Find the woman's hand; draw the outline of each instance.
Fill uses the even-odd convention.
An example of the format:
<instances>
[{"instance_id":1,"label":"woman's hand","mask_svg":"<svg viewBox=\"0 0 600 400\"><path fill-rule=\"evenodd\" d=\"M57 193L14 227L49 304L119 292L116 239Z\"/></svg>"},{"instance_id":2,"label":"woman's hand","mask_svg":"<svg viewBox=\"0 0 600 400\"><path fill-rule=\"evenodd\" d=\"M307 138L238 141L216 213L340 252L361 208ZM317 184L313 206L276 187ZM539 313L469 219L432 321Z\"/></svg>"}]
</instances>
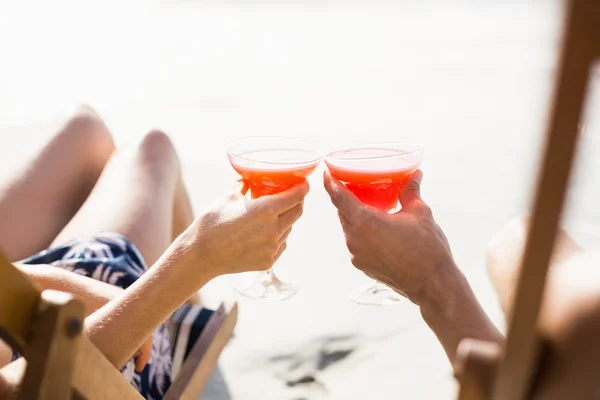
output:
<instances>
[{"instance_id":1,"label":"woman's hand","mask_svg":"<svg viewBox=\"0 0 600 400\"><path fill-rule=\"evenodd\" d=\"M244 197L248 189L241 181L230 195L214 204L207 212L199 216L184 234L191 240L191 250L211 268L214 276L250 271L268 270L285 250L287 238L291 231L293 224L302 216L304 199L309 190L309 184L305 182L278 194L264 196L253 200Z\"/></svg>"},{"instance_id":2,"label":"woman's hand","mask_svg":"<svg viewBox=\"0 0 600 400\"><path fill-rule=\"evenodd\" d=\"M138 351L134 356L135 360L135 367L137 372L142 372L147 364L151 357L152 346L153 340L153 335L151 335L143 344Z\"/></svg>"}]
</instances>

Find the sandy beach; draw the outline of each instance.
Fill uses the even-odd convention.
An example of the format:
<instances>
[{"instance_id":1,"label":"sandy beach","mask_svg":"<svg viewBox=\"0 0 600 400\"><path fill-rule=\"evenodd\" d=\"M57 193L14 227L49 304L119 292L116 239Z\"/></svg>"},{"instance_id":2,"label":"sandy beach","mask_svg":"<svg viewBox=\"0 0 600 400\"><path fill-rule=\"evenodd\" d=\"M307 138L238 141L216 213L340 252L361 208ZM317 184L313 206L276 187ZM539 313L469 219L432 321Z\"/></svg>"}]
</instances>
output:
<instances>
[{"instance_id":1,"label":"sandy beach","mask_svg":"<svg viewBox=\"0 0 600 400\"><path fill-rule=\"evenodd\" d=\"M551 87L560 27L560 1L491 1L476 6L465 1L224 1L100 2L87 4L61 0L29 9L24 5L0 2L0 132L2 155L0 175L7 173L69 106L88 102L105 118L119 145L126 146L153 126L170 134L183 159L184 177L198 213L229 188L237 177L224 156L227 143L235 138L254 135L275 135L309 140L324 149L367 141L417 141L425 144L423 195L448 237L456 259L489 315L503 328L503 318L484 269L486 242L509 218L527 212ZM234 337L223 353L217 372L202 400L452 399L456 389L450 366L440 345L409 300L391 307L364 307L348 301L347 293L367 279L351 266L336 213L321 185L322 166L310 179L312 186L304 211L276 268L281 278L302 284L299 295L282 303L263 303L238 297L231 288L234 276L220 277L202 290L207 305L214 306L222 300L240 303L240 318ZM565 222L585 245L595 244L600 220L600 87L597 80L592 95Z\"/></svg>"}]
</instances>

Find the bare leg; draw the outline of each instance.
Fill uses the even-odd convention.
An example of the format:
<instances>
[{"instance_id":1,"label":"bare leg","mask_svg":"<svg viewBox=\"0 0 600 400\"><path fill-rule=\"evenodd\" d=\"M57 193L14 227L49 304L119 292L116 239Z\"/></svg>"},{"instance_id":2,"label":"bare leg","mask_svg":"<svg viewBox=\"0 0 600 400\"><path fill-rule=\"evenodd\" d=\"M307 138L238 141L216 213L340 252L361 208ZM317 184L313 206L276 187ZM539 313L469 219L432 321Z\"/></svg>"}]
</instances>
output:
<instances>
[{"instance_id":1,"label":"bare leg","mask_svg":"<svg viewBox=\"0 0 600 400\"><path fill-rule=\"evenodd\" d=\"M34 254L48 247L54 238L75 214L90 192L115 148L111 135L97 114L88 106L80 106L73 115L69 117L41 148L41 151L30 160L23 160L23 166L7 180L0 183L0 246L10 260L18 260ZM4 365L11 361L12 350L0 340L0 365Z\"/></svg>"},{"instance_id":2,"label":"bare leg","mask_svg":"<svg viewBox=\"0 0 600 400\"><path fill-rule=\"evenodd\" d=\"M109 161L96 185L87 200L78 212L56 239L54 243L61 243L79 236L103 232L114 232L122 234L138 248L148 265L152 265L172 242L173 228L174 200L178 182L180 178L180 164L175 150L168 136L160 131L154 130L146 134L137 147L133 149L116 152Z\"/></svg>"},{"instance_id":3,"label":"bare leg","mask_svg":"<svg viewBox=\"0 0 600 400\"><path fill-rule=\"evenodd\" d=\"M190 199L181 175L180 176L177 185L174 202L172 232L172 240L174 240L190 226L194 219L194 214ZM198 292L186 302L193 305L201 305L201 299L200 292Z\"/></svg>"},{"instance_id":4,"label":"bare leg","mask_svg":"<svg viewBox=\"0 0 600 400\"><path fill-rule=\"evenodd\" d=\"M173 212L173 227L172 238L173 240L186 230L192 223L194 219L194 213L189 196L181 175L180 174L177 184Z\"/></svg>"},{"instance_id":5,"label":"bare leg","mask_svg":"<svg viewBox=\"0 0 600 400\"><path fill-rule=\"evenodd\" d=\"M487 269L500 301L504 313L508 315L511 308L520 266L520 262L524 248L528 226L528 221L523 218L513 220L509 223L493 238L488 247L487 256ZM552 268L563 261L581 251L580 247L564 230L560 229L557 233L556 244L552 260Z\"/></svg>"},{"instance_id":6,"label":"bare leg","mask_svg":"<svg viewBox=\"0 0 600 400\"><path fill-rule=\"evenodd\" d=\"M97 114L90 107L80 106L72 117L67 120L33 159L23 162L24 166L7 181L0 183L0 246L10 260L18 260L31 255L48 247L59 232L75 214L92 189L107 161L115 148L111 135Z\"/></svg>"},{"instance_id":7,"label":"bare leg","mask_svg":"<svg viewBox=\"0 0 600 400\"><path fill-rule=\"evenodd\" d=\"M546 357L541 364L534 399L548 399L595 398L597 394L597 364L600 357L600 350L595 344L600 333L600 271L598 267L600 260L600 253L583 251L564 230L557 233L556 246L548 276L538 324L538 332L547 345ZM527 222L523 219L512 222L499 233L490 244L488 255L488 270L500 299L503 309L507 315L511 311L518 272L527 232Z\"/></svg>"}]
</instances>

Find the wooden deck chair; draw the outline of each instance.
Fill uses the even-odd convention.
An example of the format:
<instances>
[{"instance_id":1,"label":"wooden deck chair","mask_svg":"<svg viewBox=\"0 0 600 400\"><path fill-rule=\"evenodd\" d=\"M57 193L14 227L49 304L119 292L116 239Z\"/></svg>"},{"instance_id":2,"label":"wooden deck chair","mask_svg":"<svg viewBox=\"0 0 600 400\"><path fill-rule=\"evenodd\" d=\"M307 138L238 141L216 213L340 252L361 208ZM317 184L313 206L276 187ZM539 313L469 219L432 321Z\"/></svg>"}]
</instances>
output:
<instances>
[{"instance_id":1,"label":"wooden deck chair","mask_svg":"<svg viewBox=\"0 0 600 400\"><path fill-rule=\"evenodd\" d=\"M547 129L545 152L541 162L531 215L532 219L523 257L511 314L507 316L508 328L506 344L504 350L491 343L473 342L471 346L460 346L455 370L460 384L459 400L491 399L498 400L518 400L530 397L535 377L540 365L539 361L547 349L542 344L536 332L536 327L549 264L560 219L579 132L588 88L594 62L600 60L600 0L566 0L564 11L563 40Z\"/></svg>"},{"instance_id":2,"label":"wooden deck chair","mask_svg":"<svg viewBox=\"0 0 600 400\"><path fill-rule=\"evenodd\" d=\"M19 400L108 399L142 399L141 395L126 381L120 373L82 333L84 310L82 305L69 294L47 290L42 292L27 277L0 254L0 338L22 355L26 362L18 360L7 368L17 367L21 376ZM216 364L218 356L230 337L237 320L237 309L235 305L228 314L222 305L211 317L183 363L181 370L165 396L169 399L198 399Z\"/></svg>"}]
</instances>

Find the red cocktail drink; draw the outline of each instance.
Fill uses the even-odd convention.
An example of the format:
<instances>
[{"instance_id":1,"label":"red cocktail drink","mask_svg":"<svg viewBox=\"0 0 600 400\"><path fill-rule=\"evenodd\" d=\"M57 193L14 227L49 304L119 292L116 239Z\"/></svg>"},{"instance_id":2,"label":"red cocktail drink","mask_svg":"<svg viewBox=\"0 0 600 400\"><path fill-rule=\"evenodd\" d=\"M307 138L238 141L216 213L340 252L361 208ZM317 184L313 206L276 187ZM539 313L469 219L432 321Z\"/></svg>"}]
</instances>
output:
<instances>
[{"instance_id":1,"label":"red cocktail drink","mask_svg":"<svg viewBox=\"0 0 600 400\"><path fill-rule=\"evenodd\" d=\"M281 192L303 182L315 169L320 161L320 158L316 160L309 160L316 155L314 152L309 152L301 150L279 149L267 149L265 150L253 151L235 156L229 155L230 162L235 170L248 182L251 192L252 198L257 198L262 196ZM280 160L278 163L271 161L271 163L261 162L255 160ZM305 161L308 157L309 161Z\"/></svg>"},{"instance_id":2,"label":"red cocktail drink","mask_svg":"<svg viewBox=\"0 0 600 400\"><path fill-rule=\"evenodd\" d=\"M397 208L398 200L398 193L402 182L412 174L417 168L417 166L410 167L402 169L387 171L365 171L343 168L328 164L329 170L332 176L339 180L364 203L372 206L386 212L391 212Z\"/></svg>"}]
</instances>

